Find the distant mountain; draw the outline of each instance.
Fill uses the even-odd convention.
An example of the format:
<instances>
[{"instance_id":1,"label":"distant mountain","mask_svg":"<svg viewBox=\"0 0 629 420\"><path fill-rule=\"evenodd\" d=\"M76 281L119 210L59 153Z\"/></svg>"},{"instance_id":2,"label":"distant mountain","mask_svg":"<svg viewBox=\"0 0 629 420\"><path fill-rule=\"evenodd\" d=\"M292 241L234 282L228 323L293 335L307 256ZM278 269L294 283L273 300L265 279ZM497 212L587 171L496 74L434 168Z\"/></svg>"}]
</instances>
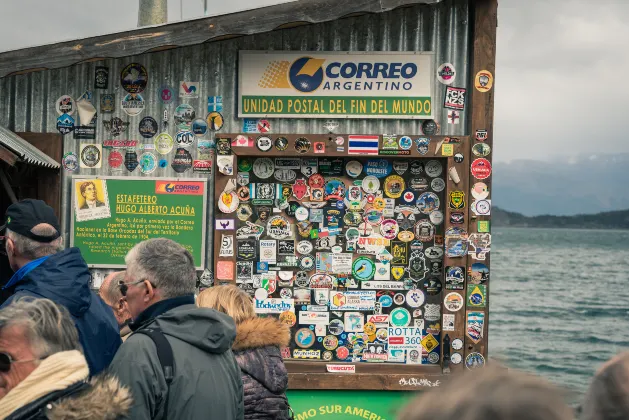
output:
<instances>
[{"instance_id":1,"label":"distant mountain","mask_svg":"<svg viewBox=\"0 0 629 420\"><path fill-rule=\"evenodd\" d=\"M495 163L493 169L492 204L509 211L517 212L529 216L546 214L565 215L590 214L629 208L629 154L620 154L616 155L602 155L551 161L518 160L507 163Z\"/></svg>"},{"instance_id":2,"label":"distant mountain","mask_svg":"<svg viewBox=\"0 0 629 420\"><path fill-rule=\"evenodd\" d=\"M560 216L544 215L532 217L525 216L519 213L506 211L496 207L492 207L491 215L492 227L531 227L554 228L575 228L598 229L629 229L629 210L625 210L584 215L566 216Z\"/></svg>"}]
</instances>

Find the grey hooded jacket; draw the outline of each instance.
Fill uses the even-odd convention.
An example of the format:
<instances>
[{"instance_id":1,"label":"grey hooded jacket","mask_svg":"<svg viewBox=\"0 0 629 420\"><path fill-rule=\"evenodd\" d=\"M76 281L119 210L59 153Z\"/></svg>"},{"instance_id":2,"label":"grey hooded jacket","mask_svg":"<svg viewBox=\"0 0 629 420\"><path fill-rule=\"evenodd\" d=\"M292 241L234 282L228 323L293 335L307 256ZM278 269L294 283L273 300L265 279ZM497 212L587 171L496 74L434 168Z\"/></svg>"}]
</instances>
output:
<instances>
[{"instance_id":1,"label":"grey hooded jacket","mask_svg":"<svg viewBox=\"0 0 629 420\"><path fill-rule=\"evenodd\" d=\"M242 420L244 415L243 388L239 369L231 350L236 333L234 321L229 316L207 308L199 308L192 304L182 304L182 297L159 302L143 312L132 326L133 331L150 326L160 328L171 346L174 356L174 378L168 390L156 348L151 338L143 334L132 334L121 346L112 363L111 370L132 392L134 402L128 417L135 420L166 419ZM168 397L168 414L163 412Z\"/></svg>"}]
</instances>

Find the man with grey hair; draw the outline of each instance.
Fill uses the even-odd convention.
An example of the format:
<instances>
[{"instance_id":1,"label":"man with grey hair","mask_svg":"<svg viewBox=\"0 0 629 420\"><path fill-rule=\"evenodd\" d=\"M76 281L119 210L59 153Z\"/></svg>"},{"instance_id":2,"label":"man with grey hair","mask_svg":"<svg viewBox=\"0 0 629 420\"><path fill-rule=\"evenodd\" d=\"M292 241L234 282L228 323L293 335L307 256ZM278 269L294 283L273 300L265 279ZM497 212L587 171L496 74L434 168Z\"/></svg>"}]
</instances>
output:
<instances>
[{"instance_id":1,"label":"man with grey hair","mask_svg":"<svg viewBox=\"0 0 629 420\"><path fill-rule=\"evenodd\" d=\"M16 420L41 418L74 420L83 419L113 419L125 417L131 404L130 392L120 386L118 380L110 376L101 376L88 382L89 369L82 351L77 330L67 309L47 299L36 299L25 296L0 310L0 419Z\"/></svg>"},{"instance_id":2,"label":"man with grey hair","mask_svg":"<svg viewBox=\"0 0 629 420\"><path fill-rule=\"evenodd\" d=\"M120 330L120 335L123 341L126 339L131 332L129 325L131 318L126 302L120 290L119 284L124 281L125 271L119 271L117 272L113 272L106 276L99 290L99 295L108 306L112 309Z\"/></svg>"},{"instance_id":3,"label":"man with grey hair","mask_svg":"<svg viewBox=\"0 0 629 420\"><path fill-rule=\"evenodd\" d=\"M1 307L8 305L14 300L22 296L44 297L66 307L69 311L79 332L79 338L92 375L97 374L108 366L121 343L118 326L111 310L90 288L91 275L87 265L78 248L64 249L58 221L53 209L40 200L27 199L9 206L6 212L6 220L5 247L10 264L15 273L3 289L10 290L13 294Z\"/></svg>"},{"instance_id":4,"label":"man with grey hair","mask_svg":"<svg viewBox=\"0 0 629 420\"><path fill-rule=\"evenodd\" d=\"M602 365L595 374L584 397L580 419L585 420L624 420L629 418L629 351L625 351L613 357Z\"/></svg>"},{"instance_id":5,"label":"man with grey hair","mask_svg":"<svg viewBox=\"0 0 629 420\"><path fill-rule=\"evenodd\" d=\"M193 419L238 420L244 417L243 390L240 371L231 349L236 335L235 323L231 317L208 308L200 308L195 305L194 295L197 278L192 254L183 247L170 239L158 238L138 243L126 256L127 269L124 281L120 285L121 292L125 297L133 322L129 325L134 332L123 344L111 364L111 371L131 389L134 401L129 417L134 419Z\"/></svg>"}]
</instances>

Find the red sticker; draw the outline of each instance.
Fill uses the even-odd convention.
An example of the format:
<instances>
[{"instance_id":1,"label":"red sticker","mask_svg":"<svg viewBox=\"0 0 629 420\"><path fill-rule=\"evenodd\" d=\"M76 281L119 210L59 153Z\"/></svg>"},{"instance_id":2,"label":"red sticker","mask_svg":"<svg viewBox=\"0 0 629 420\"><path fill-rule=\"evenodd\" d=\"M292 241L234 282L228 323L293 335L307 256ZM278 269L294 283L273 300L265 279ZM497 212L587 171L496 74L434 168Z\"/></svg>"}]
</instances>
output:
<instances>
[{"instance_id":1,"label":"red sticker","mask_svg":"<svg viewBox=\"0 0 629 420\"><path fill-rule=\"evenodd\" d=\"M217 264L217 276L216 276L218 280L234 280L234 265L232 261L218 261Z\"/></svg>"},{"instance_id":2,"label":"red sticker","mask_svg":"<svg viewBox=\"0 0 629 420\"><path fill-rule=\"evenodd\" d=\"M259 132L262 133L267 133L271 130L271 126L268 120L266 120L262 119L264 120L259 120L257 126Z\"/></svg>"},{"instance_id":3,"label":"red sticker","mask_svg":"<svg viewBox=\"0 0 629 420\"><path fill-rule=\"evenodd\" d=\"M109 166L113 168L117 168L121 166L124 160L123 157L121 153L116 151L112 151L109 155L108 160Z\"/></svg>"},{"instance_id":4,"label":"red sticker","mask_svg":"<svg viewBox=\"0 0 629 420\"><path fill-rule=\"evenodd\" d=\"M317 153L322 154L320 153L325 153L325 143L321 142L314 142L314 152Z\"/></svg>"},{"instance_id":5,"label":"red sticker","mask_svg":"<svg viewBox=\"0 0 629 420\"><path fill-rule=\"evenodd\" d=\"M491 163L486 158L480 158L473 161L471 165L471 172L473 176L477 179L484 179L488 178L491 174Z\"/></svg>"},{"instance_id":6,"label":"red sticker","mask_svg":"<svg viewBox=\"0 0 629 420\"><path fill-rule=\"evenodd\" d=\"M349 357L349 351L347 347L343 346L336 348L337 359L338 358L339 360L343 360Z\"/></svg>"}]
</instances>

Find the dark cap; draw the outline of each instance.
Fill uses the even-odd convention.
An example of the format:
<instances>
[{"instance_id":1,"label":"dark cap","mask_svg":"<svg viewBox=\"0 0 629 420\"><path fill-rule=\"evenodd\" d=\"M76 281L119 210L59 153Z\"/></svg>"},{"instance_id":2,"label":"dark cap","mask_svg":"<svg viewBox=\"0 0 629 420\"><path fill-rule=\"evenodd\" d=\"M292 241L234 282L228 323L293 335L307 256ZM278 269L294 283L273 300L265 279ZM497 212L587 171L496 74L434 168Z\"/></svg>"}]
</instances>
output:
<instances>
[{"instance_id":1,"label":"dark cap","mask_svg":"<svg viewBox=\"0 0 629 420\"><path fill-rule=\"evenodd\" d=\"M29 199L25 199L8 207L5 215L6 219L6 228L18 234L39 242L48 243L60 237L60 228L58 220L54 213L54 209L41 200ZM41 223L45 223L54 227L57 232L54 236L41 236L30 232L33 228Z\"/></svg>"}]
</instances>

